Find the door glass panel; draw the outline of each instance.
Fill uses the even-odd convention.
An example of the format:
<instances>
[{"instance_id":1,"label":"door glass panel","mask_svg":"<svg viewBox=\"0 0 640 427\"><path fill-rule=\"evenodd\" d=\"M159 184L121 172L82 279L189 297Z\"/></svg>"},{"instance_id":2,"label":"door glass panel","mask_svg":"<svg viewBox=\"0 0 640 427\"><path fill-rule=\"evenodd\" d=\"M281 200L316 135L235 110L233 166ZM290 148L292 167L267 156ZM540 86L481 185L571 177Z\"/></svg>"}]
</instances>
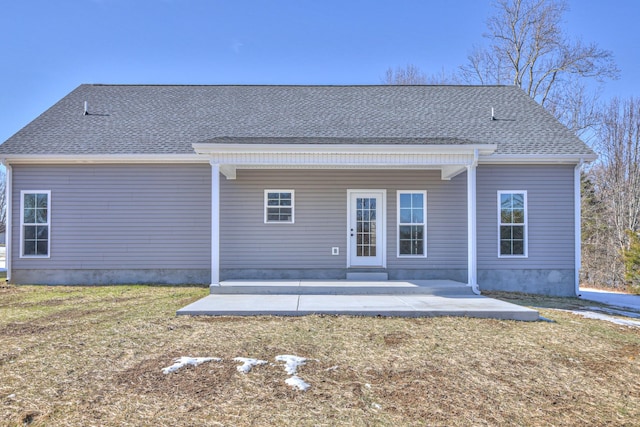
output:
<instances>
[{"instance_id":1,"label":"door glass panel","mask_svg":"<svg viewBox=\"0 0 640 427\"><path fill-rule=\"evenodd\" d=\"M356 204L357 208L356 216L357 220L357 256L368 257L376 257L376 198L357 198Z\"/></svg>"}]
</instances>

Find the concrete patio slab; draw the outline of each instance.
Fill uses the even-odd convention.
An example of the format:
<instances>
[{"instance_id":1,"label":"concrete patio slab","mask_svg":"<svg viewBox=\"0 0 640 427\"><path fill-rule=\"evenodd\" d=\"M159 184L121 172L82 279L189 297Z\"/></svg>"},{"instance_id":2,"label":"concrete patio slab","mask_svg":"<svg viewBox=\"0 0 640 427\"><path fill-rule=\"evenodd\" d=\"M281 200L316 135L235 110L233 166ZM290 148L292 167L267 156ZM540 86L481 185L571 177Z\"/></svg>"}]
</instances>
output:
<instances>
[{"instance_id":1,"label":"concrete patio slab","mask_svg":"<svg viewBox=\"0 0 640 427\"><path fill-rule=\"evenodd\" d=\"M291 316L298 315L298 295L231 294L229 295L209 295L177 311L177 315L235 315L239 316L260 315L278 315Z\"/></svg>"},{"instance_id":2,"label":"concrete patio slab","mask_svg":"<svg viewBox=\"0 0 640 427\"><path fill-rule=\"evenodd\" d=\"M212 294L179 310L177 315L231 315L236 316L259 315L296 316L315 314L408 317L459 316L512 320L533 321L540 319L538 312L528 308L478 295L428 295L399 294L395 295L383 294L364 295L360 294L273 294ZM338 286L339 284L326 282L326 286ZM291 282L287 282L283 287L288 288Z\"/></svg>"}]
</instances>

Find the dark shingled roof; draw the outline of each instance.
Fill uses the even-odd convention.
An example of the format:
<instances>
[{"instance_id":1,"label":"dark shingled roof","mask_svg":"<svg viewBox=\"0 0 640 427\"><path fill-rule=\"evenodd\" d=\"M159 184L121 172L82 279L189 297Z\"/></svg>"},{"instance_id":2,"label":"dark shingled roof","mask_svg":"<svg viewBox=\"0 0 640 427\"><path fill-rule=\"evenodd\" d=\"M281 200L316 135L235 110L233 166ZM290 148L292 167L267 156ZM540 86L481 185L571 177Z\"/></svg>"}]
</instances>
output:
<instances>
[{"instance_id":1,"label":"dark shingled roof","mask_svg":"<svg viewBox=\"0 0 640 427\"><path fill-rule=\"evenodd\" d=\"M1 145L0 154L41 155L160 154L193 154L192 142L234 143L417 144L498 144L496 154L537 155L593 155L588 147L520 89L512 86L195 86L173 85L81 85ZM88 115L83 115L84 101L88 103ZM491 108L495 110L495 120L491 120Z\"/></svg>"}]
</instances>

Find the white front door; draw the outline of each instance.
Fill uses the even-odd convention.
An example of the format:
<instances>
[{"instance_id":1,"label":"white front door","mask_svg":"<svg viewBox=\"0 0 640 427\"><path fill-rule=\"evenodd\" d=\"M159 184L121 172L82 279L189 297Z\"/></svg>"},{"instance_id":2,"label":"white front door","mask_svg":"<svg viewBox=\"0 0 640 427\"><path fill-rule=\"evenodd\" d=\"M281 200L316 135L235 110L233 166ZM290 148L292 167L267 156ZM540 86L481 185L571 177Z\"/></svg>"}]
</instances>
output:
<instances>
[{"instance_id":1,"label":"white front door","mask_svg":"<svg viewBox=\"0 0 640 427\"><path fill-rule=\"evenodd\" d=\"M386 216L385 207L386 199L384 190L348 190L349 214L348 226L349 240L349 267L385 267L385 257L386 247L385 242Z\"/></svg>"}]
</instances>

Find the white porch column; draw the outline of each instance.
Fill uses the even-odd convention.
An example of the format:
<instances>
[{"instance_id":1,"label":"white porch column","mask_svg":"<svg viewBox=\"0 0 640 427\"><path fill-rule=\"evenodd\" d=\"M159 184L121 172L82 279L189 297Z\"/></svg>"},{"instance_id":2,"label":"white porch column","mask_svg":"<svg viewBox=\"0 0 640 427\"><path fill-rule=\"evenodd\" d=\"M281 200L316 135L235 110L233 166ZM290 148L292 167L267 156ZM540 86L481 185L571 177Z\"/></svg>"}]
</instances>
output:
<instances>
[{"instance_id":1,"label":"white porch column","mask_svg":"<svg viewBox=\"0 0 640 427\"><path fill-rule=\"evenodd\" d=\"M471 164L466 166L467 170L467 218L468 222L467 226L468 230L468 286L470 286L475 294L481 294L477 282L477 241L476 218L476 172L478 157L478 150L476 149L474 153L474 160Z\"/></svg>"},{"instance_id":2,"label":"white porch column","mask_svg":"<svg viewBox=\"0 0 640 427\"><path fill-rule=\"evenodd\" d=\"M211 286L219 286L220 280L220 194L220 165L211 161L211 247Z\"/></svg>"}]
</instances>

